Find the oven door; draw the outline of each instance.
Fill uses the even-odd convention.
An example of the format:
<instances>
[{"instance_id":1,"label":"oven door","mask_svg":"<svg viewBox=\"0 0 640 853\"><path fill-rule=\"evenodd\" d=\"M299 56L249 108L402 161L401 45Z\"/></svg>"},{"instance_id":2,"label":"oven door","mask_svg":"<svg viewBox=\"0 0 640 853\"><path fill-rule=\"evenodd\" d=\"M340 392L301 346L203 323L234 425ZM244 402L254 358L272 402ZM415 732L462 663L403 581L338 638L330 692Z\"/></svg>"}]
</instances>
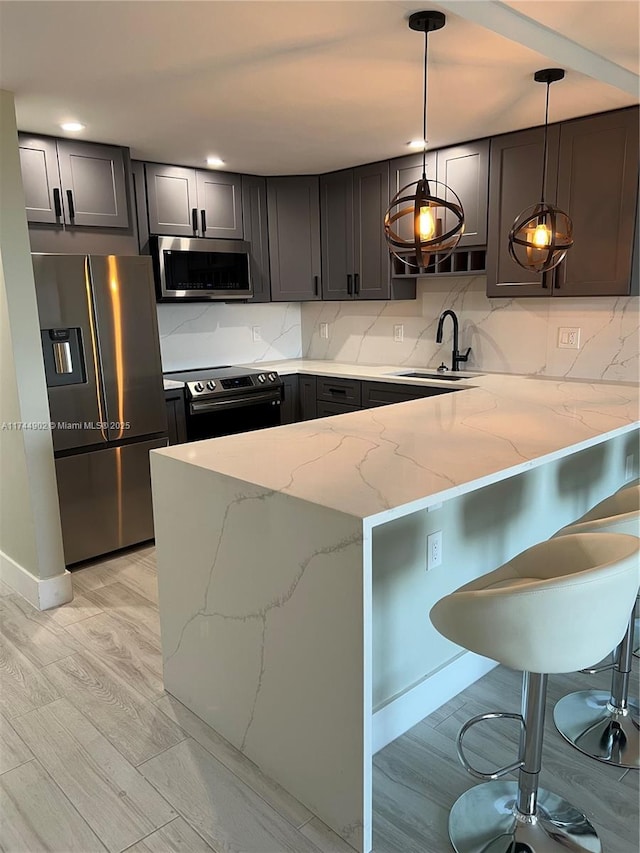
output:
<instances>
[{"instance_id":1,"label":"oven door","mask_svg":"<svg viewBox=\"0 0 640 853\"><path fill-rule=\"evenodd\" d=\"M249 393L231 398L222 398L206 400L196 400L189 402L187 410L187 436L189 441L199 440L266 428L280 425L282 389L278 388L256 393Z\"/></svg>"}]
</instances>

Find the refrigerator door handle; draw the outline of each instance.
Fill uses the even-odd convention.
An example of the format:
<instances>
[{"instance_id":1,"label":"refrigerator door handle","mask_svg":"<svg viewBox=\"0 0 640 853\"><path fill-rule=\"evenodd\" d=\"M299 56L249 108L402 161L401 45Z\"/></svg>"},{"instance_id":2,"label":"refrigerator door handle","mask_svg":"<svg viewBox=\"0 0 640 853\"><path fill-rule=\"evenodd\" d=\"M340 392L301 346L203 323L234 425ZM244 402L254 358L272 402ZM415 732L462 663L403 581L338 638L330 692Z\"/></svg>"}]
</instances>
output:
<instances>
[{"instance_id":1,"label":"refrigerator door handle","mask_svg":"<svg viewBox=\"0 0 640 853\"><path fill-rule=\"evenodd\" d=\"M53 351L56 374L68 374L73 372L73 365L70 344L67 340L63 342L55 342L53 345Z\"/></svg>"}]
</instances>

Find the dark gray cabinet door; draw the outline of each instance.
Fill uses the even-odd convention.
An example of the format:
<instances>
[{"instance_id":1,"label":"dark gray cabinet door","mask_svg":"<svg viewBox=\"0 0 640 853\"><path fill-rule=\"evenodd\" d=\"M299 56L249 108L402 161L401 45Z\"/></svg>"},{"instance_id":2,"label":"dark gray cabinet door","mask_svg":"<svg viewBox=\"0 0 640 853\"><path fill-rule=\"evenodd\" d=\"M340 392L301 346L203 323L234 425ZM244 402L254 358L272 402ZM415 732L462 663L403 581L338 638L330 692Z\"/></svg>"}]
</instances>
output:
<instances>
[{"instance_id":1,"label":"dark gray cabinet door","mask_svg":"<svg viewBox=\"0 0 640 853\"><path fill-rule=\"evenodd\" d=\"M465 230L458 244L459 247L487 245L487 211L489 168L489 140L485 139L463 145L437 150L437 180L451 188L460 197L465 217ZM455 226L455 217L450 213L445 215L444 230Z\"/></svg>"},{"instance_id":2,"label":"dark gray cabinet door","mask_svg":"<svg viewBox=\"0 0 640 853\"><path fill-rule=\"evenodd\" d=\"M195 170L176 166L146 163L145 167L149 225L149 232L153 234L190 237L198 234L199 218Z\"/></svg>"},{"instance_id":3,"label":"dark gray cabinet door","mask_svg":"<svg viewBox=\"0 0 640 853\"><path fill-rule=\"evenodd\" d=\"M123 148L64 140L57 140L59 170L63 191L66 219L71 225L116 228L127 228L129 224L128 202L126 186L125 153Z\"/></svg>"},{"instance_id":4,"label":"dark gray cabinet door","mask_svg":"<svg viewBox=\"0 0 640 853\"><path fill-rule=\"evenodd\" d=\"M638 108L631 108L575 120L561 124L558 183L558 205L572 217L574 231L574 245L557 271L554 289L555 296L628 295L630 289L638 179Z\"/></svg>"},{"instance_id":5,"label":"dark gray cabinet door","mask_svg":"<svg viewBox=\"0 0 640 853\"><path fill-rule=\"evenodd\" d=\"M281 425L295 423L300 420L300 402L299 379L297 374L282 376L283 388L283 396L280 409L280 421Z\"/></svg>"},{"instance_id":6,"label":"dark gray cabinet door","mask_svg":"<svg viewBox=\"0 0 640 853\"><path fill-rule=\"evenodd\" d=\"M300 374L299 379L300 409L300 419L303 421L312 419L317 417L316 380L316 376Z\"/></svg>"},{"instance_id":7,"label":"dark gray cabinet door","mask_svg":"<svg viewBox=\"0 0 640 853\"><path fill-rule=\"evenodd\" d=\"M56 143L55 139L19 134L19 150L22 179L25 196L27 218L28 222L62 224L63 218Z\"/></svg>"},{"instance_id":8,"label":"dark gray cabinet door","mask_svg":"<svg viewBox=\"0 0 640 853\"><path fill-rule=\"evenodd\" d=\"M354 290L354 271L353 185L353 170L345 170L338 172L322 175L320 179L321 244L322 250L322 299L327 300L344 300L352 298Z\"/></svg>"},{"instance_id":9,"label":"dark gray cabinet door","mask_svg":"<svg viewBox=\"0 0 640 853\"><path fill-rule=\"evenodd\" d=\"M184 393L182 389L176 389L169 391L165 391L165 399L168 429L168 435L169 445L175 445L187 442L185 403Z\"/></svg>"},{"instance_id":10,"label":"dark gray cabinet door","mask_svg":"<svg viewBox=\"0 0 640 853\"><path fill-rule=\"evenodd\" d=\"M526 208L540 202L543 161L543 149L544 131L542 127L491 138L490 150L489 202L486 264L487 272L487 296L494 297L546 296L552 292L550 286L553 272L543 275L532 273L522 268L511 259L508 250L508 235L516 217ZM548 159L546 199L552 202L556 196L559 137L559 125L551 125L548 134Z\"/></svg>"},{"instance_id":11,"label":"dark gray cabinet door","mask_svg":"<svg viewBox=\"0 0 640 853\"><path fill-rule=\"evenodd\" d=\"M384 231L384 216L388 206L389 192L389 163L385 161L353 169L353 206L354 260L354 297L360 299L389 299L391 295L390 286L390 267L389 252Z\"/></svg>"},{"instance_id":12,"label":"dark gray cabinet door","mask_svg":"<svg viewBox=\"0 0 640 853\"><path fill-rule=\"evenodd\" d=\"M321 275L319 184L317 175L267 178L269 247L272 301L311 301L320 299Z\"/></svg>"},{"instance_id":13,"label":"dark gray cabinet door","mask_svg":"<svg viewBox=\"0 0 640 853\"><path fill-rule=\"evenodd\" d=\"M199 224L199 230L200 236L213 238L242 239L243 234L241 188L241 176L233 174L213 171L196 170L196 178Z\"/></svg>"},{"instance_id":14,"label":"dark gray cabinet door","mask_svg":"<svg viewBox=\"0 0 640 853\"><path fill-rule=\"evenodd\" d=\"M250 258L253 295L250 302L267 302L271 301L268 237L266 182L264 177L243 175L242 180L242 199L244 239L250 243Z\"/></svg>"}]
</instances>

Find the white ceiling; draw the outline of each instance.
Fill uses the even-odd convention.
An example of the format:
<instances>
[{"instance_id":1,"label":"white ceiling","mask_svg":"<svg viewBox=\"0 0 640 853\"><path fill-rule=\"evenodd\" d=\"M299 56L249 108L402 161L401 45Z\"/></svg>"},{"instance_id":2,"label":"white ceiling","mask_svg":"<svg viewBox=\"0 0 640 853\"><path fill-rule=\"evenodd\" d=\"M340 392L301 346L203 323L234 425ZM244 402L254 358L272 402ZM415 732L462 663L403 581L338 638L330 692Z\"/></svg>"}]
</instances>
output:
<instances>
[{"instance_id":1,"label":"white ceiling","mask_svg":"<svg viewBox=\"0 0 640 853\"><path fill-rule=\"evenodd\" d=\"M405 19L415 10L439 8L448 14L445 28L429 36L429 145L435 147L539 124L544 120L544 86L532 82L533 71L546 67L566 67L568 76L551 88L550 121L560 120L638 103L639 3L635 0L538 0L533 1L463 0L435 3L359 0L318 2L257 0L140 0L132 1L0 0L0 87L14 92L18 124L22 130L61 136L60 121L75 119L87 125L80 138L130 146L133 158L203 167L206 155L222 156L229 171L260 174L287 174L323 172L409 153L406 142L421 136L423 35L410 30Z\"/></svg>"}]
</instances>

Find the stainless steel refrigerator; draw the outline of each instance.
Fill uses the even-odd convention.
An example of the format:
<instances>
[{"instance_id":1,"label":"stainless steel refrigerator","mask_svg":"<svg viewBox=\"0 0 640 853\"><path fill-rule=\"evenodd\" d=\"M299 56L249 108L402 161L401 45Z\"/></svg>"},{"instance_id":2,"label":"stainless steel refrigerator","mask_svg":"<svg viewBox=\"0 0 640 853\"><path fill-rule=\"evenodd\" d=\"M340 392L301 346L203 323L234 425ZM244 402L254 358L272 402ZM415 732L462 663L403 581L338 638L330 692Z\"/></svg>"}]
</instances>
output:
<instances>
[{"instance_id":1,"label":"stainless steel refrigerator","mask_svg":"<svg viewBox=\"0 0 640 853\"><path fill-rule=\"evenodd\" d=\"M68 565L150 539L153 535L149 451L167 445L167 427L151 258L134 256L32 255L33 261L42 345L48 391L65 558Z\"/></svg>"}]
</instances>

